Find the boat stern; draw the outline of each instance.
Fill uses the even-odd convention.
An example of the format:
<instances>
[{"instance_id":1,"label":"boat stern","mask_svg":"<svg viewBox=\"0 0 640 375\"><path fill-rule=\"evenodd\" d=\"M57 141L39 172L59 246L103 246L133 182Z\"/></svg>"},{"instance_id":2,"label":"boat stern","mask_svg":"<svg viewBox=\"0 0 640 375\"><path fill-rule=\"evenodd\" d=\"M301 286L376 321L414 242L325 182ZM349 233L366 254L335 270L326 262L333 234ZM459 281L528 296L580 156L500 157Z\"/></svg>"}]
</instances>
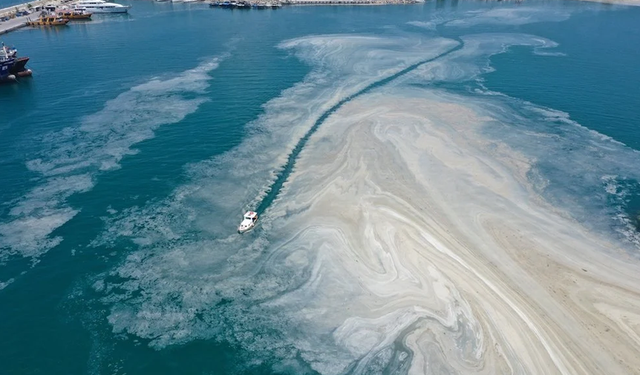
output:
<instances>
[{"instance_id":1,"label":"boat stern","mask_svg":"<svg viewBox=\"0 0 640 375\"><path fill-rule=\"evenodd\" d=\"M250 220L246 220L245 218L238 227L238 231L239 233L243 233L253 228L254 226L254 222Z\"/></svg>"}]
</instances>

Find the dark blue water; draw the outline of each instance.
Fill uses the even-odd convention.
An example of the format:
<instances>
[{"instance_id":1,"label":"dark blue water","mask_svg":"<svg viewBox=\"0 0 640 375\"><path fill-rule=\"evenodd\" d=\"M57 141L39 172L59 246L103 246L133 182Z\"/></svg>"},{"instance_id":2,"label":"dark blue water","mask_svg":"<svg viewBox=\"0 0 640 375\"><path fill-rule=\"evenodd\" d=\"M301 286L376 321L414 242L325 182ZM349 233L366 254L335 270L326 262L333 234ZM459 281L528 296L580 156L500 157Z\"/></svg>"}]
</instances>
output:
<instances>
[{"instance_id":1,"label":"dark blue water","mask_svg":"<svg viewBox=\"0 0 640 375\"><path fill-rule=\"evenodd\" d=\"M525 23L510 15L500 18L473 18L467 12L522 8L515 4L447 2L381 7L295 7L262 11L231 11L209 8L204 4L175 4L135 1L129 15L97 16L91 21L56 29L23 29L0 37L28 57L35 77L0 87L0 288L0 374L139 374L314 373L313 366L268 325L260 333L269 347L258 354L237 337L241 333L229 306L238 301L250 301L250 297L218 295L214 306L201 305L188 324L190 331L164 341L162 329L125 325L112 312L140 298L146 289L137 285L128 290L130 274L117 268L127 256L145 244L136 235L160 223L133 223L126 234L108 232L113 215L128 225L127 213L154 207L187 188L207 192L189 196L190 207L214 207L206 221L196 212L196 226L184 229L176 238L212 239L228 227L211 228L227 214L224 195L230 191L263 193L240 203L266 212L286 182L304 145L330 114L355 97L397 80L427 63L449 56L464 47L463 36L488 32L509 35L531 34L560 44L549 54L536 54L531 46L513 46L503 53L488 53L468 62L469 66L492 67L493 71L428 84L476 100L485 94L472 94L479 86L508 96L501 105L519 112L524 103L568 113L572 121L624 144L625 153L640 148L640 104L638 92L640 51L639 9L577 3L529 3L538 12ZM326 81L310 81L310 95L282 93L300 83L314 70L314 57L302 58L290 49L277 48L283 41L305 36L343 34L427 39L442 35L458 43L433 59L417 59L358 87L334 88L330 80L347 79L351 73L340 71ZM575 203L576 217L595 211L607 218L620 210L631 216L635 209L635 170L624 175L624 165L614 164L621 152L602 153L597 169L577 170L575 180L565 180L565 169L541 159L537 171L551 181L543 190L552 202L560 196ZM327 106L308 122L286 122L290 138L273 137L260 147L273 149L272 178L259 181L236 181L231 170L221 172L233 150L253 135L277 133L263 117L281 115L279 96L292 101L294 107L314 113L316 104ZM595 141L558 119L559 137L581 149ZM520 111L530 130L552 132L554 121L546 122L524 109ZM574 155L562 146L567 165L574 159L592 166L594 155ZM616 183L609 197L602 192L603 171L609 171ZM314 91L336 91L334 101L313 103ZM591 190L603 203L593 207L579 198ZM525 138L505 139L527 152ZM447 26L446 20L466 20L465 26ZM419 27L406 22L433 22L434 27ZM294 288L299 279L292 281L281 288ZM227 174L230 187L218 176Z\"/></svg>"},{"instance_id":2,"label":"dark blue water","mask_svg":"<svg viewBox=\"0 0 640 375\"><path fill-rule=\"evenodd\" d=\"M640 43L640 30L637 26L637 10L633 8L619 12L612 12L607 5L597 5L595 12L584 12L575 14L568 20L561 23L548 22L521 26L521 31L546 37L560 44L558 50L567 55L557 59L533 55L525 48L515 48L507 53L495 56L491 61L496 71L486 75L486 85L492 89L542 105L569 113L574 120L587 127L609 136L635 149L640 149L640 135L637 131L637 126L640 122L640 99L638 95L635 67L640 59L640 50L628 46ZM577 34L567 33L567 28L572 28Z\"/></svg>"}]
</instances>

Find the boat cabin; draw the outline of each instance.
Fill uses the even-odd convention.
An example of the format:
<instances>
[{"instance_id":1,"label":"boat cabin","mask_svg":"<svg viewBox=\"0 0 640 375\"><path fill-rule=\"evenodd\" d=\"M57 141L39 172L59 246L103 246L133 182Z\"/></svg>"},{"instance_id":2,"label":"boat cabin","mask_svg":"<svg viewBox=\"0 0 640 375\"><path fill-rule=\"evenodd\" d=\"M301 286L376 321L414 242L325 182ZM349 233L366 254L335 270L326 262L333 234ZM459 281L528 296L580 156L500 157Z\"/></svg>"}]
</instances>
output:
<instances>
[{"instance_id":1,"label":"boat cabin","mask_svg":"<svg viewBox=\"0 0 640 375\"><path fill-rule=\"evenodd\" d=\"M253 228L256 224L258 219L258 215L257 213L252 211L249 211L244 214L243 219L238 228L238 233L243 233Z\"/></svg>"}]
</instances>

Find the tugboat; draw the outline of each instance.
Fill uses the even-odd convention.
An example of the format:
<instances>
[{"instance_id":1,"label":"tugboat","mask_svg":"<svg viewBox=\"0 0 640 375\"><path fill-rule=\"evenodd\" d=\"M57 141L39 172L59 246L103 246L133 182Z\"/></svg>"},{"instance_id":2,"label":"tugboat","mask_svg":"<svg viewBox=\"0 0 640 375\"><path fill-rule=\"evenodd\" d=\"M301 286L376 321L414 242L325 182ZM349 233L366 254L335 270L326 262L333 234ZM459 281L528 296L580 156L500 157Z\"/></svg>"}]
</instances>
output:
<instances>
[{"instance_id":1,"label":"tugboat","mask_svg":"<svg viewBox=\"0 0 640 375\"><path fill-rule=\"evenodd\" d=\"M70 21L67 19L53 15L42 15L38 20L34 21L28 20L27 25L30 26L61 26L65 25Z\"/></svg>"},{"instance_id":2,"label":"tugboat","mask_svg":"<svg viewBox=\"0 0 640 375\"><path fill-rule=\"evenodd\" d=\"M238 228L238 232L242 234L254 228L257 222L258 218L258 214L255 212L251 211L247 211L243 216L243 220L240 224Z\"/></svg>"},{"instance_id":3,"label":"tugboat","mask_svg":"<svg viewBox=\"0 0 640 375\"><path fill-rule=\"evenodd\" d=\"M0 82L13 82L17 80L17 77L26 77L32 74L31 70L26 68L25 66L29 59L28 57L17 57L17 49L6 47L3 43L0 49Z\"/></svg>"}]
</instances>

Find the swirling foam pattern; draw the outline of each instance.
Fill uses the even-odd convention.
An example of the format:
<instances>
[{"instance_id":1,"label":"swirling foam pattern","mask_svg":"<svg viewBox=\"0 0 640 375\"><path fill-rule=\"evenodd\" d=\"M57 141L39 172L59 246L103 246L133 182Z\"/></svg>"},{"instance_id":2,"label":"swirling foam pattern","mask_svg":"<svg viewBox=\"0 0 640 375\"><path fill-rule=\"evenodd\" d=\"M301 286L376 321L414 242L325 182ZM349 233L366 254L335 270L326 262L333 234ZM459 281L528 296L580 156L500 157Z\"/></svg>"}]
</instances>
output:
<instances>
[{"instance_id":1,"label":"swirling foam pattern","mask_svg":"<svg viewBox=\"0 0 640 375\"><path fill-rule=\"evenodd\" d=\"M409 373L599 373L604 367L613 373L629 373L637 370L638 276L638 267L604 255L615 245L591 235L578 225L548 209L527 185L525 176L530 161L505 146L491 147L478 132L483 123L493 119L455 103L462 98L445 97L423 91L406 89L367 96L350 103L327 122L321 131L322 141L307 150L287 191L287 203L273 210L288 224L283 230L318 252L313 279L296 291L317 306L333 306L305 319L336 324L335 342L357 358L356 371L392 363L380 358L390 348L402 347L413 355ZM284 213L307 207L302 213L289 217Z\"/></svg>"},{"instance_id":2,"label":"swirling foam pattern","mask_svg":"<svg viewBox=\"0 0 640 375\"><path fill-rule=\"evenodd\" d=\"M95 243L114 244L127 236L140 246L118 268L98 277L94 287L109 310L108 319L115 333L128 333L148 340L157 349L201 339L219 340L239 346L252 354L248 365L270 363L276 371L301 373L310 369L323 374L407 373L412 374L619 374L640 372L640 268L635 260L623 257L625 246L614 236L596 235L562 208L553 208L529 179L539 160L511 136L501 140L491 131L525 119L513 110L511 99L484 92L462 96L424 85L435 81L467 81L486 69L486 56L503 51L506 44L522 44L540 48L554 46L553 42L530 36L471 36L463 39L464 47L347 102L327 118L300 154L292 174L254 232L243 236L231 235L236 223L229 220L247 202L257 202L266 184L247 186L243 181L272 181L270 172L284 163L287 151L320 116L340 100L411 65L453 50L460 42L446 39L379 38L331 35L299 39L283 43L315 68L306 80L265 105L265 115L253 125L257 131L229 155L192 167L192 182L163 202L127 211L108 223L109 230ZM602 143L609 152L625 153L625 147L590 138L587 142ZM257 145L263 157L247 159ZM512 126L515 135L531 130Z\"/></svg>"}]
</instances>

